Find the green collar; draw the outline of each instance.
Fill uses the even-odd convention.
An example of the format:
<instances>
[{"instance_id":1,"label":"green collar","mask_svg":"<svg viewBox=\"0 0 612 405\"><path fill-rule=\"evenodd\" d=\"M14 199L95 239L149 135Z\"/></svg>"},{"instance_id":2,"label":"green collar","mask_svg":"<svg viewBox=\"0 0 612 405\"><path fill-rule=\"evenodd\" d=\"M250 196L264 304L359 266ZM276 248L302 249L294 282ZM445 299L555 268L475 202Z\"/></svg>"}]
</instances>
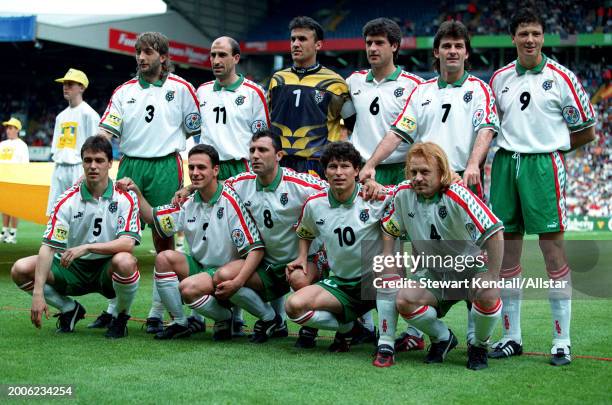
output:
<instances>
[{"instance_id":1,"label":"green collar","mask_svg":"<svg viewBox=\"0 0 612 405\"><path fill-rule=\"evenodd\" d=\"M167 80L168 75L164 75L162 78L154 82L155 83L150 83L144 79L140 74L138 77L138 81L141 87L147 89L145 88L149 88L152 85L156 87L162 87L165 82L166 78Z\"/></svg>"},{"instance_id":2,"label":"green collar","mask_svg":"<svg viewBox=\"0 0 612 405\"><path fill-rule=\"evenodd\" d=\"M452 87L461 87L466 80L469 75L468 71L464 71L464 73L461 78L456 81L453 83L449 83L445 82L442 78L443 77L439 75L437 83L440 89L445 88L449 85Z\"/></svg>"},{"instance_id":3,"label":"green collar","mask_svg":"<svg viewBox=\"0 0 612 405\"><path fill-rule=\"evenodd\" d=\"M541 73L545 66L547 62L547 56L544 54L542 54L542 59L540 63L536 66L535 67L530 69L523 67L520 63L518 59L516 61L516 68L515 66L516 71L519 76L524 74L528 71L533 72L531 73L537 74Z\"/></svg>"},{"instance_id":4,"label":"green collar","mask_svg":"<svg viewBox=\"0 0 612 405\"><path fill-rule=\"evenodd\" d=\"M277 173L275 177L271 183L269 185L265 186L259 181L259 176L257 176L256 181L256 191L265 191L274 192L278 187L282 179L283 171L282 167L278 166L277 169Z\"/></svg>"},{"instance_id":5,"label":"green collar","mask_svg":"<svg viewBox=\"0 0 612 405\"><path fill-rule=\"evenodd\" d=\"M231 84L226 86L222 86L219 82L218 80L215 80L213 87L213 91L219 91L222 89L226 89L224 90L235 92L238 87L242 84L244 80L244 76L240 74L239 73L238 78L235 82Z\"/></svg>"},{"instance_id":6,"label":"green collar","mask_svg":"<svg viewBox=\"0 0 612 405\"><path fill-rule=\"evenodd\" d=\"M433 203L437 203L441 200L442 196L442 192L439 192L430 198L427 198L420 194L417 195L417 200L421 203L425 203L429 204Z\"/></svg>"},{"instance_id":7,"label":"green collar","mask_svg":"<svg viewBox=\"0 0 612 405\"><path fill-rule=\"evenodd\" d=\"M212 197L207 203L209 206L213 206L219 199L222 193L223 189L223 185L219 183L217 183L217 189L213 196ZM199 191L195 191L194 200L194 202L200 203L204 202Z\"/></svg>"},{"instance_id":8,"label":"green collar","mask_svg":"<svg viewBox=\"0 0 612 405\"><path fill-rule=\"evenodd\" d=\"M337 208L341 206L341 205L347 207L351 206L353 204L356 197L360 190L360 186L357 182L354 188L354 190L351 196L347 201L343 202L338 201L333 195L332 191L330 188L328 192L328 197L331 208Z\"/></svg>"},{"instance_id":9,"label":"green collar","mask_svg":"<svg viewBox=\"0 0 612 405\"><path fill-rule=\"evenodd\" d=\"M402 70L399 66L395 69L395 71L385 78L384 77L383 81L396 81L400 75ZM370 69L366 77L366 82L371 82L374 80L374 76L371 69Z\"/></svg>"},{"instance_id":10,"label":"green collar","mask_svg":"<svg viewBox=\"0 0 612 405\"><path fill-rule=\"evenodd\" d=\"M81 196L84 201L90 201L94 200L93 196L87 188L85 180L84 179L81 183L80 190ZM113 183L111 179L109 178L107 187L102 196L102 198L108 199L112 198L113 194Z\"/></svg>"}]
</instances>

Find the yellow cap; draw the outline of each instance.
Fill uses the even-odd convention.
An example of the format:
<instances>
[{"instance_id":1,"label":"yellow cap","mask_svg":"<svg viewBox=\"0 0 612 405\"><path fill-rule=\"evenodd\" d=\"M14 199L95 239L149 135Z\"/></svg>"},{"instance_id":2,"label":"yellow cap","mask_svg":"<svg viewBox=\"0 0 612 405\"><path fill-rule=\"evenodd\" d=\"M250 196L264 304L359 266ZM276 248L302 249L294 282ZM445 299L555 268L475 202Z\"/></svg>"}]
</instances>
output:
<instances>
[{"instance_id":1,"label":"yellow cap","mask_svg":"<svg viewBox=\"0 0 612 405\"><path fill-rule=\"evenodd\" d=\"M7 121L3 122L2 125L6 127L7 126L12 126L16 127L18 131L21 131L22 127L22 126L21 122L17 119L13 117L12 117Z\"/></svg>"},{"instance_id":2,"label":"yellow cap","mask_svg":"<svg viewBox=\"0 0 612 405\"><path fill-rule=\"evenodd\" d=\"M70 68L63 78L56 79L55 82L63 83L66 81L71 81L76 82L82 84L86 88L88 87L89 81L85 73L81 71L76 69Z\"/></svg>"}]
</instances>

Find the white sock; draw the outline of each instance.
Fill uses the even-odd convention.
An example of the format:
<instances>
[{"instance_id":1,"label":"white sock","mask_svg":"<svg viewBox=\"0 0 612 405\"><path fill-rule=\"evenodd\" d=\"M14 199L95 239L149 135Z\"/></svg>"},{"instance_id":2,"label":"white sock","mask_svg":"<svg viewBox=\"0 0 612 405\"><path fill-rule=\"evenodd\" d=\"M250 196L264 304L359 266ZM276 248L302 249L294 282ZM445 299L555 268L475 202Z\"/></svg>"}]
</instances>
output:
<instances>
[{"instance_id":1,"label":"white sock","mask_svg":"<svg viewBox=\"0 0 612 405\"><path fill-rule=\"evenodd\" d=\"M375 328L373 318L373 310L371 310L366 313L362 315L361 319L363 323L363 326L370 331L373 332Z\"/></svg>"},{"instance_id":2,"label":"white sock","mask_svg":"<svg viewBox=\"0 0 612 405\"><path fill-rule=\"evenodd\" d=\"M448 340L450 338L450 334L448 328L443 321L439 320L435 308L428 306L421 306L411 313L407 314L401 314L405 320L429 336L432 342L436 342Z\"/></svg>"},{"instance_id":3,"label":"white sock","mask_svg":"<svg viewBox=\"0 0 612 405\"><path fill-rule=\"evenodd\" d=\"M396 306L396 298L398 289L384 288L379 288L377 291L376 305L378 314L378 324L379 336L378 345L386 344L394 348L395 337L398 318L398 312ZM389 280L399 279L399 275L394 277L383 277L383 282Z\"/></svg>"},{"instance_id":4,"label":"white sock","mask_svg":"<svg viewBox=\"0 0 612 405\"><path fill-rule=\"evenodd\" d=\"M70 311L74 309L76 304L74 300L68 297L60 295L51 285L47 284L44 287L43 292L46 302L50 305L58 309L63 313ZM31 281L19 286L19 288L23 290L31 296L34 287L34 283L35 282Z\"/></svg>"},{"instance_id":5,"label":"white sock","mask_svg":"<svg viewBox=\"0 0 612 405\"><path fill-rule=\"evenodd\" d=\"M232 308L233 316L233 321L236 322L240 321L240 322L244 323L243 313L242 308L236 305L235 304Z\"/></svg>"},{"instance_id":6,"label":"white sock","mask_svg":"<svg viewBox=\"0 0 612 405\"><path fill-rule=\"evenodd\" d=\"M303 315L297 318L291 320L303 326L307 326L318 329L331 330L339 330L340 324L335 315L328 311L318 310L310 310Z\"/></svg>"},{"instance_id":7,"label":"white sock","mask_svg":"<svg viewBox=\"0 0 612 405\"><path fill-rule=\"evenodd\" d=\"M469 344L474 344L475 334L475 328L474 317L472 316L472 312L468 305L467 312L467 323L466 342Z\"/></svg>"},{"instance_id":8,"label":"white sock","mask_svg":"<svg viewBox=\"0 0 612 405\"><path fill-rule=\"evenodd\" d=\"M191 309L202 315L210 318L216 321L222 321L230 319L233 313L228 309L220 305L214 296L210 295L205 295L191 303L187 304Z\"/></svg>"},{"instance_id":9,"label":"white sock","mask_svg":"<svg viewBox=\"0 0 612 405\"><path fill-rule=\"evenodd\" d=\"M155 277L153 281L152 300L151 307L147 318L157 318L163 320L164 314L165 309L159 295L155 279ZM155 266L154 268L154 274L155 272Z\"/></svg>"},{"instance_id":10,"label":"white sock","mask_svg":"<svg viewBox=\"0 0 612 405\"><path fill-rule=\"evenodd\" d=\"M205 323L205 318L203 316L193 309L192 308L190 317L191 317L195 318L204 323Z\"/></svg>"},{"instance_id":11,"label":"white sock","mask_svg":"<svg viewBox=\"0 0 612 405\"><path fill-rule=\"evenodd\" d=\"M421 338L423 337L423 332L413 326L409 324L406 329L406 333L410 335L415 336Z\"/></svg>"},{"instance_id":12,"label":"white sock","mask_svg":"<svg viewBox=\"0 0 612 405\"><path fill-rule=\"evenodd\" d=\"M179 324L183 326L187 326L187 319L184 313L182 301L178 286L179 286L178 276L173 272L168 272L162 273L155 271L154 275L155 279L155 283L162 303L169 311L173 318L173 323Z\"/></svg>"},{"instance_id":13,"label":"white sock","mask_svg":"<svg viewBox=\"0 0 612 405\"><path fill-rule=\"evenodd\" d=\"M553 281L558 282L566 281L566 288L549 288L549 301L551 309L553 326L553 345L558 344L570 346L571 300L572 293L571 280L571 274L569 266L567 264L555 271L548 271L549 278Z\"/></svg>"},{"instance_id":14,"label":"white sock","mask_svg":"<svg viewBox=\"0 0 612 405\"><path fill-rule=\"evenodd\" d=\"M116 293L117 299L116 310L117 314L124 313L129 316L131 307L137 292L139 284L140 274L138 270L131 275L124 278L116 273L112 274L113 287Z\"/></svg>"},{"instance_id":15,"label":"white sock","mask_svg":"<svg viewBox=\"0 0 612 405\"><path fill-rule=\"evenodd\" d=\"M501 316L502 320L503 338L512 340L520 344L522 343L521 320L521 310L522 290L519 288L502 288L500 294L503 304ZM502 269L500 273L500 277L509 280L513 278L517 278L516 284L519 286L522 278L521 272L523 268L519 265L509 269Z\"/></svg>"},{"instance_id":16,"label":"white sock","mask_svg":"<svg viewBox=\"0 0 612 405\"><path fill-rule=\"evenodd\" d=\"M280 315L283 321L286 321L287 317L285 310L285 296L281 296L281 297L275 299L271 301L270 300L270 304L276 313Z\"/></svg>"},{"instance_id":17,"label":"white sock","mask_svg":"<svg viewBox=\"0 0 612 405\"><path fill-rule=\"evenodd\" d=\"M482 308L475 303L472 304L472 308L470 312L474 321L474 337L473 342L468 342L479 346L484 347L488 347L490 339L501 316L502 303L500 298L498 299L495 305L491 308Z\"/></svg>"},{"instance_id":18,"label":"white sock","mask_svg":"<svg viewBox=\"0 0 612 405\"><path fill-rule=\"evenodd\" d=\"M116 311L116 307L117 301L116 297L108 300L108 304L106 312L116 317L118 313Z\"/></svg>"},{"instance_id":19,"label":"white sock","mask_svg":"<svg viewBox=\"0 0 612 405\"><path fill-rule=\"evenodd\" d=\"M264 321L271 321L276 316L274 311L269 303L264 303L260 296L253 290L247 287L242 287L230 297L230 301L244 309L256 317Z\"/></svg>"}]
</instances>

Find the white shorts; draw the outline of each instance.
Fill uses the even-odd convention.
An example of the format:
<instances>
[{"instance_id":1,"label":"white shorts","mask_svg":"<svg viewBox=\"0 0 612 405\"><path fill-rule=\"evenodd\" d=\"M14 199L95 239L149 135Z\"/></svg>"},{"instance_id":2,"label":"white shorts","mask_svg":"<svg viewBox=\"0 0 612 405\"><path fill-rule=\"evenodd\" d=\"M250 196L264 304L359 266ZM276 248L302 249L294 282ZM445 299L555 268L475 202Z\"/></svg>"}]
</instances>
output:
<instances>
[{"instance_id":1,"label":"white shorts","mask_svg":"<svg viewBox=\"0 0 612 405\"><path fill-rule=\"evenodd\" d=\"M50 215L51 214L56 203L61 194L76 183L83 174L83 168L81 163L72 165L66 164L55 164L54 170L52 175L51 184L47 208L46 215Z\"/></svg>"}]
</instances>

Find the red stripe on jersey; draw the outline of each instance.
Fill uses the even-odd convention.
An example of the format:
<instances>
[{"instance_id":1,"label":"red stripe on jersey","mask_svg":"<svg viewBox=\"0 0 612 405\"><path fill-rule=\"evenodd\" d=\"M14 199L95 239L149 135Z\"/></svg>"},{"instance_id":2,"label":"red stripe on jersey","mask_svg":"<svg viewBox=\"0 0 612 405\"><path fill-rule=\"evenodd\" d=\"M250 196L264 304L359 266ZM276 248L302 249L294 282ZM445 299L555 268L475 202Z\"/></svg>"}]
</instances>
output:
<instances>
[{"instance_id":1,"label":"red stripe on jersey","mask_svg":"<svg viewBox=\"0 0 612 405\"><path fill-rule=\"evenodd\" d=\"M464 209L468 214L478 229L481 234L485 232L485 228L483 226L474 215L469 208L466 202L458 195L452 190L448 189L445 193L447 195L454 201Z\"/></svg>"},{"instance_id":2,"label":"red stripe on jersey","mask_svg":"<svg viewBox=\"0 0 612 405\"><path fill-rule=\"evenodd\" d=\"M168 76L168 79L182 84L186 86L189 92L194 100L197 110L200 112L199 102L197 98L196 94L192 86L187 82L176 77L170 76Z\"/></svg>"},{"instance_id":3,"label":"red stripe on jersey","mask_svg":"<svg viewBox=\"0 0 612 405\"><path fill-rule=\"evenodd\" d=\"M247 225L241 210L236 200L227 192L223 191L221 195L225 196L232 205L240 221L242 227L247 237L249 244L253 244L254 240Z\"/></svg>"},{"instance_id":4,"label":"red stripe on jersey","mask_svg":"<svg viewBox=\"0 0 612 405\"><path fill-rule=\"evenodd\" d=\"M179 183L179 188L183 187L184 176L183 167L183 163L181 155L179 153L175 153L176 158L177 168L179 179L178 177Z\"/></svg>"},{"instance_id":5,"label":"red stripe on jersey","mask_svg":"<svg viewBox=\"0 0 612 405\"><path fill-rule=\"evenodd\" d=\"M489 82L489 85L493 93L494 97L497 97L493 89L493 81L496 77L498 75L504 71L509 69L515 67L515 63L513 63L509 65L496 71L492 76Z\"/></svg>"},{"instance_id":6,"label":"red stripe on jersey","mask_svg":"<svg viewBox=\"0 0 612 405\"><path fill-rule=\"evenodd\" d=\"M128 218L126 220L126 225L124 231L130 231L129 227L131 220L134 208L134 201L132 197L129 193L123 191L116 188L114 189L120 194L126 197L130 204L130 209L128 214ZM137 224L140 229L139 218L137 218L137 220Z\"/></svg>"},{"instance_id":7,"label":"red stripe on jersey","mask_svg":"<svg viewBox=\"0 0 612 405\"><path fill-rule=\"evenodd\" d=\"M265 111L266 120L268 128L272 127L271 126L270 118L269 113L268 107L266 102L265 97L261 89L255 85L251 84L244 80L243 84L248 87L254 90L258 95L264 107Z\"/></svg>"},{"instance_id":8,"label":"red stripe on jersey","mask_svg":"<svg viewBox=\"0 0 612 405\"><path fill-rule=\"evenodd\" d=\"M179 206L175 206L173 205L172 207L167 209L158 211L157 214L157 215L161 215L170 214L181 210Z\"/></svg>"},{"instance_id":9,"label":"red stripe on jersey","mask_svg":"<svg viewBox=\"0 0 612 405\"><path fill-rule=\"evenodd\" d=\"M300 221L301 222L305 208L309 201L313 200L317 198L325 197L327 196L327 192L325 192L321 193L312 195L309 197L307 199L304 203L301 210L300 216L297 222L299 226Z\"/></svg>"},{"instance_id":10,"label":"red stripe on jersey","mask_svg":"<svg viewBox=\"0 0 612 405\"><path fill-rule=\"evenodd\" d=\"M65 196L60 202L56 204L53 211L51 228L49 232L45 237L45 239L47 239L51 240L54 230L57 218L57 213L58 213L61 206L70 198L76 193L80 191L80 187L75 187L72 191Z\"/></svg>"},{"instance_id":11,"label":"red stripe on jersey","mask_svg":"<svg viewBox=\"0 0 612 405\"><path fill-rule=\"evenodd\" d=\"M583 107L577 95L575 87L572 85L571 81L567 75L567 74L563 72L555 66L553 64L547 63L547 67L556 72L563 78L571 90L573 98L579 109L583 122L586 121L586 115L584 111Z\"/></svg>"},{"instance_id":12,"label":"red stripe on jersey","mask_svg":"<svg viewBox=\"0 0 612 405\"><path fill-rule=\"evenodd\" d=\"M256 179L257 175L249 173L246 173L242 174L238 174L237 176L233 177L230 186L241 181L252 180Z\"/></svg>"},{"instance_id":13,"label":"red stripe on jersey","mask_svg":"<svg viewBox=\"0 0 612 405\"><path fill-rule=\"evenodd\" d=\"M414 87L414 88L407 99L405 104L401 112L398 116L396 120L393 122L392 126L396 126L396 125L403 116L404 113L410 101L412 96L417 89L421 84L418 85Z\"/></svg>"},{"instance_id":14,"label":"red stripe on jersey","mask_svg":"<svg viewBox=\"0 0 612 405\"><path fill-rule=\"evenodd\" d=\"M420 84L423 82L421 81L415 77L407 74L402 74L399 76L404 77L413 80L415 83Z\"/></svg>"},{"instance_id":15,"label":"red stripe on jersey","mask_svg":"<svg viewBox=\"0 0 612 405\"><path fill-rule=\"evenodd\" d=\"M555 186L556 197L557 203L556 202L557 208L560 228L560 232L565 230L563 224L561 208L559 204L561 198L560 185L558 179L558 168L555 159L554 152L550 154L552 162L553 170L554 170Z\"/></svg>"},{"instance_id":16,"label":"red stripe on jersey","mask_svg":"<svg viewBox=\"0 0 612 405\"><path fill-rule=\"evenodd\" d=\"M100 122L101 123L105 120L108 115L110 111L110 108L112 104L112 98L118 90L124 86L136 83L139 81L136 79L132 79L117 87L113 92L110 99L105 112Z\"/></svg>"},{"instance_id":17,"label":"red stripe on jersey","mask_svg":"<svg viewBox=\"0 0 612 405\"><path fill-rule=\"evenodd\" d=\"M413 188L411 184L403 184L405 185L398 186L398 187L395 191L396 195L400 190L404 190L413 189Z\"/></svg>"},{"instance_id":18,"label":"red stripe on jersey","mask_svg":"<svg viewBox=\"0 0 612 405\"><path fill-rule=\"evenodd\" d=\"M422 84L428 84L433 83L438 81L438 78L434 78L423 82Z\"/></svg>"},{"instance_id":19,"label":"red stripe on jersey","mask_svg":"<svg viewBox=\"0 0 612 405\"><path fill-rule=\"evenodd\" d=\"M305 187L308 187L313 188L317 190L323 190L326 188L325 187L319 184L313 183L311 183L305 180L296 177L292 177L290 174L286 174L283 176L283 180L301 185Z\"/></svg>"},{"instance_id":20,"label":"red stripe on jersey","mask_svg":"<svg viewBox=\"0 0 612 405\"><path fill-rule=\"evenodd\" d=\"M469 81L476 82L479 84L485 95L486 101L485 99L486 107L485 120L487 124L490 124L491 122L489 118L490 110L490 96L484 84L480 79L474 78L468 78Z\"/></svg>"}]
</instances>

